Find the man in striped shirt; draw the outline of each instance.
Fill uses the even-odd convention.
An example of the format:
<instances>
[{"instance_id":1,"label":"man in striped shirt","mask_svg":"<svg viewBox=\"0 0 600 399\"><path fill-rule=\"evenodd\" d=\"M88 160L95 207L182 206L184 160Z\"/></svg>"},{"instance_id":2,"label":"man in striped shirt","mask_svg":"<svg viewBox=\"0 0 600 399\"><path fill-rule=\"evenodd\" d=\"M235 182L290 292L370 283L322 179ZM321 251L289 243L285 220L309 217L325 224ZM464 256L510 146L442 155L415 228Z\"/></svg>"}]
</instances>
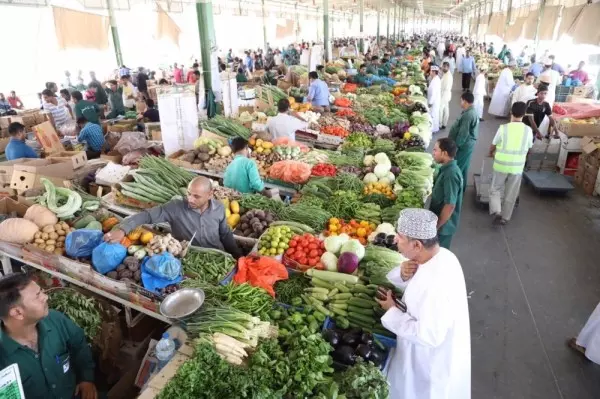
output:
<instances>
[{"instance_id":1,"label":"man in striped shirt","mask_svg":"<svg viewBox=\"0 0 600 399\"><path fill-rule=\"evenodd\" d=\"M43 110L49 114L51 122L58 134L65 136L74 134L75 126L72 113L65 100L56 96L50 89L46 89L42 92L43 106Z\"/></svg>"},{"instance_id":2,"label":"man in striped shirt","mask_svg":"<svg viewBox=\"0 0 600 399\"><path fill-rule=\"evenodd\" d=\"M77 126L79 133L77 139L80 143L86 143L87 147L86 152L88 159L95 159L100 157L105 141L101 125L89 122L83 115L77 119Z\"/></svg>"}]
</instances>

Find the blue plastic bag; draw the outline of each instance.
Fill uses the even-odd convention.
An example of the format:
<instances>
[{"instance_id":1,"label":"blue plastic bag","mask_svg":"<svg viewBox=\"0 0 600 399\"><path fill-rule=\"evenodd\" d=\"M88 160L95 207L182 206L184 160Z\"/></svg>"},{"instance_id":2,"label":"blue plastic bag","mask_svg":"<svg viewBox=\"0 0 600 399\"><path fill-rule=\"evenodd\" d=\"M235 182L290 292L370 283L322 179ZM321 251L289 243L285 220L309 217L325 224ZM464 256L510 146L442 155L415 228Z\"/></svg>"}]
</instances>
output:
<instances>
[{"instance_id":1,"label":"blue plastic bag","mask_svg":"<svg viewBox=\"0 0 600 399\"><path fill-rule=\"evenodd\" d=\"M181 261L168 252L164 252L153 256L146 257L142 263L142 270L158 278L169 280L173 280L181 275Z\"/></svg>"},{"instance_id":2,"label":"blue plastic bag","mask_svg":"<svg viewBox=\"0 0 600 399\"><path fill-rule=\"evenodd\" d=\"M65 241L65 251L68 256L76 258L91 256L94 249L103 242L103 232L95 229L80 229L67 234Z\"/></svg>"},{"instance_id":3,"label":"blue plastic bag","mask_svg":"<svg viewBox=\"0 0 600 399\"><path fill-rule=\"evenodd\" d=\"M116 269L123 261L127 255L127 248L120 244L103 242L92 251L92 263L95 269L101 274L105 274Z\"/></svg>"}]
</instances>

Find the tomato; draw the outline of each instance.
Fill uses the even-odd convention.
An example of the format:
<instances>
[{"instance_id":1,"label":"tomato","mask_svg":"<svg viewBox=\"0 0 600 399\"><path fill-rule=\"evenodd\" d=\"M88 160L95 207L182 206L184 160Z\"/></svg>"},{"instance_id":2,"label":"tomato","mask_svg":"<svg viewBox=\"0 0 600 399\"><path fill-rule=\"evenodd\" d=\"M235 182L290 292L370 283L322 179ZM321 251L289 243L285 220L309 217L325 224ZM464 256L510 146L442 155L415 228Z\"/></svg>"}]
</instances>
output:
<instances>
[{"instance_id":1,"label":"tomato","mask_svg":"<svg viewBox=\"0 0 600 399\"><path fill-rule=\"evenodd\" d=\"M305 265L310 264L306 262L308 262L308 261L306 257L303 257L298 260L298 261L300 264Z\"/></svg>"},{"instance_id":2,"label":"tomato","mask_svg":"<svg viewBox=\"0 0 600 399\"><path fill-rule=\"evenodd\" d=\"M319 259L320 258L312 257L308 259L308 265L313 266L314 266L318 263Z\"/></svg>"},{"instance_id":3,"label":"tomato","mask_svg":"<svg viewBox=\"0 0 600 399\"><path fill-rule=\"evenodd\" d=\"M315 268L319 270L323 270L324 269L324 265L320 262L317 262L315 266Z\"/></svg>"},{"instance_id":4,"label":"tomato","mask_svg":"<svg viewBox=\"0 0 600 399\"><path fill-rule=\"evenodd\" d=\"M288 245L290 248L294 248L297 247L298 243L296 240L293 239L289 241Z\"/></svg>"},{"instance_id":5,"label":"tomato","mask_svg":"<svg viewBox=\"0 0 600 399\"><path fill-rule=\"evenodd\" d=\"M293 254L292 259L296 261L299 261L304 255L303 253L297 252Z\"/></svg>"},{"instance_id":6,"label":"tomato","mask_svg":"<svg viewBox=\"0 0 600 399\"><path fill-rule=\"evenodd\" d=\"M308 254L309 257L315 257L319 256L319 254L318 250L314 249L312 249Z\"/></svg>"},{"instance_id":7,"label":"tomato","mask_svg":"<svg viewBox=\"0 0 600 399\"><path fill-rule=\"evenodd\" d=\"M318 244L316 243L311 243L308 245L308 249L313 250L314 250L318 248Z\"/></svg>"},{"instance_id":8,"label":"tomato","mask_svg":"<svg viewBox=\"0 0 600 399\"><path fill-rule=\"evenodd\" d=\"M288 248L286 252L286 255L290 256L294 254L295 250L295 248Z\"/></svg>"},{"instance_id":9,"label":"tomato","mask_svg":"<svg viewBox=\"0 0 600 399\"><path fill-rule=\"evenodd\" d=\"M320 245L320 249L325 250L325 246L324 242L321 242Z\"/></svg>"}]
</instances>

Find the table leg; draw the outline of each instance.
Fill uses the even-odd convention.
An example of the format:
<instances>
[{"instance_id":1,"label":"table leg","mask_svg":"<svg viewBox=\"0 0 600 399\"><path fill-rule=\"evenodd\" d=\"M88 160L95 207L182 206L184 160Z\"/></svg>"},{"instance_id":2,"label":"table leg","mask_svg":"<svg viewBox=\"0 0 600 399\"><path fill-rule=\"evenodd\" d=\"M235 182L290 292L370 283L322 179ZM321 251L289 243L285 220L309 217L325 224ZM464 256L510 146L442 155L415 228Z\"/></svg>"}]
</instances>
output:
<instances>
[{"instance_id":1,"label":"table leg","mask_svg":"<svg viewBox=\"0 0 600 399\"><path fill-rule=\"evenodd\" d=\"M0 261L2 264L2 271L4 275L5 275L9 274L13 272L12 266L10 258L6 255L2 254L1 256L0 254Z\"/></svg>"}]
</instances>

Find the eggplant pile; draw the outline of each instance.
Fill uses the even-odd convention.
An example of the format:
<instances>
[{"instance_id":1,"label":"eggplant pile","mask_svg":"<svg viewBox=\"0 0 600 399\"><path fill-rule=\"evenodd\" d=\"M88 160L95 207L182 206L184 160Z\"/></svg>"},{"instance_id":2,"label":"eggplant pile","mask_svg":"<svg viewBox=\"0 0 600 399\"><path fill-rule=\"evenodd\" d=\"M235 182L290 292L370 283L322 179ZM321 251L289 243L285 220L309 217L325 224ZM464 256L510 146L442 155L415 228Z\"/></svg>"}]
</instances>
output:
<instances>
[{"instance_id":1,"label":"eggplant pile","mask_svg":"<svg viewBox=\"0 0 600 399\"><path fill-rule=\"evenodd\" d=\"M325 329L322 334L324 338L334 349L332 356L334 362L346 366L351 366L355 364L357 358L361 358L365 360L373 363L378 367L382 366L386 358L386 352L385 348L381 343L377 342L372 334L359 328L352 328L346 329L332 328L330 329Z\"/></svg>"},{"instance_id":2,"label":"eggplant pile","mask_svg":"<svg viewBox=\"0 0 600 399\"><path fill-rule=\"evenodd\" d=\"M378 233L375 237L373 241L374 246L375 245L380 246L396 251L398 251L397 245L395 241L395 235L387 235L384 233Z\"/></svg>"}]
</instances>

